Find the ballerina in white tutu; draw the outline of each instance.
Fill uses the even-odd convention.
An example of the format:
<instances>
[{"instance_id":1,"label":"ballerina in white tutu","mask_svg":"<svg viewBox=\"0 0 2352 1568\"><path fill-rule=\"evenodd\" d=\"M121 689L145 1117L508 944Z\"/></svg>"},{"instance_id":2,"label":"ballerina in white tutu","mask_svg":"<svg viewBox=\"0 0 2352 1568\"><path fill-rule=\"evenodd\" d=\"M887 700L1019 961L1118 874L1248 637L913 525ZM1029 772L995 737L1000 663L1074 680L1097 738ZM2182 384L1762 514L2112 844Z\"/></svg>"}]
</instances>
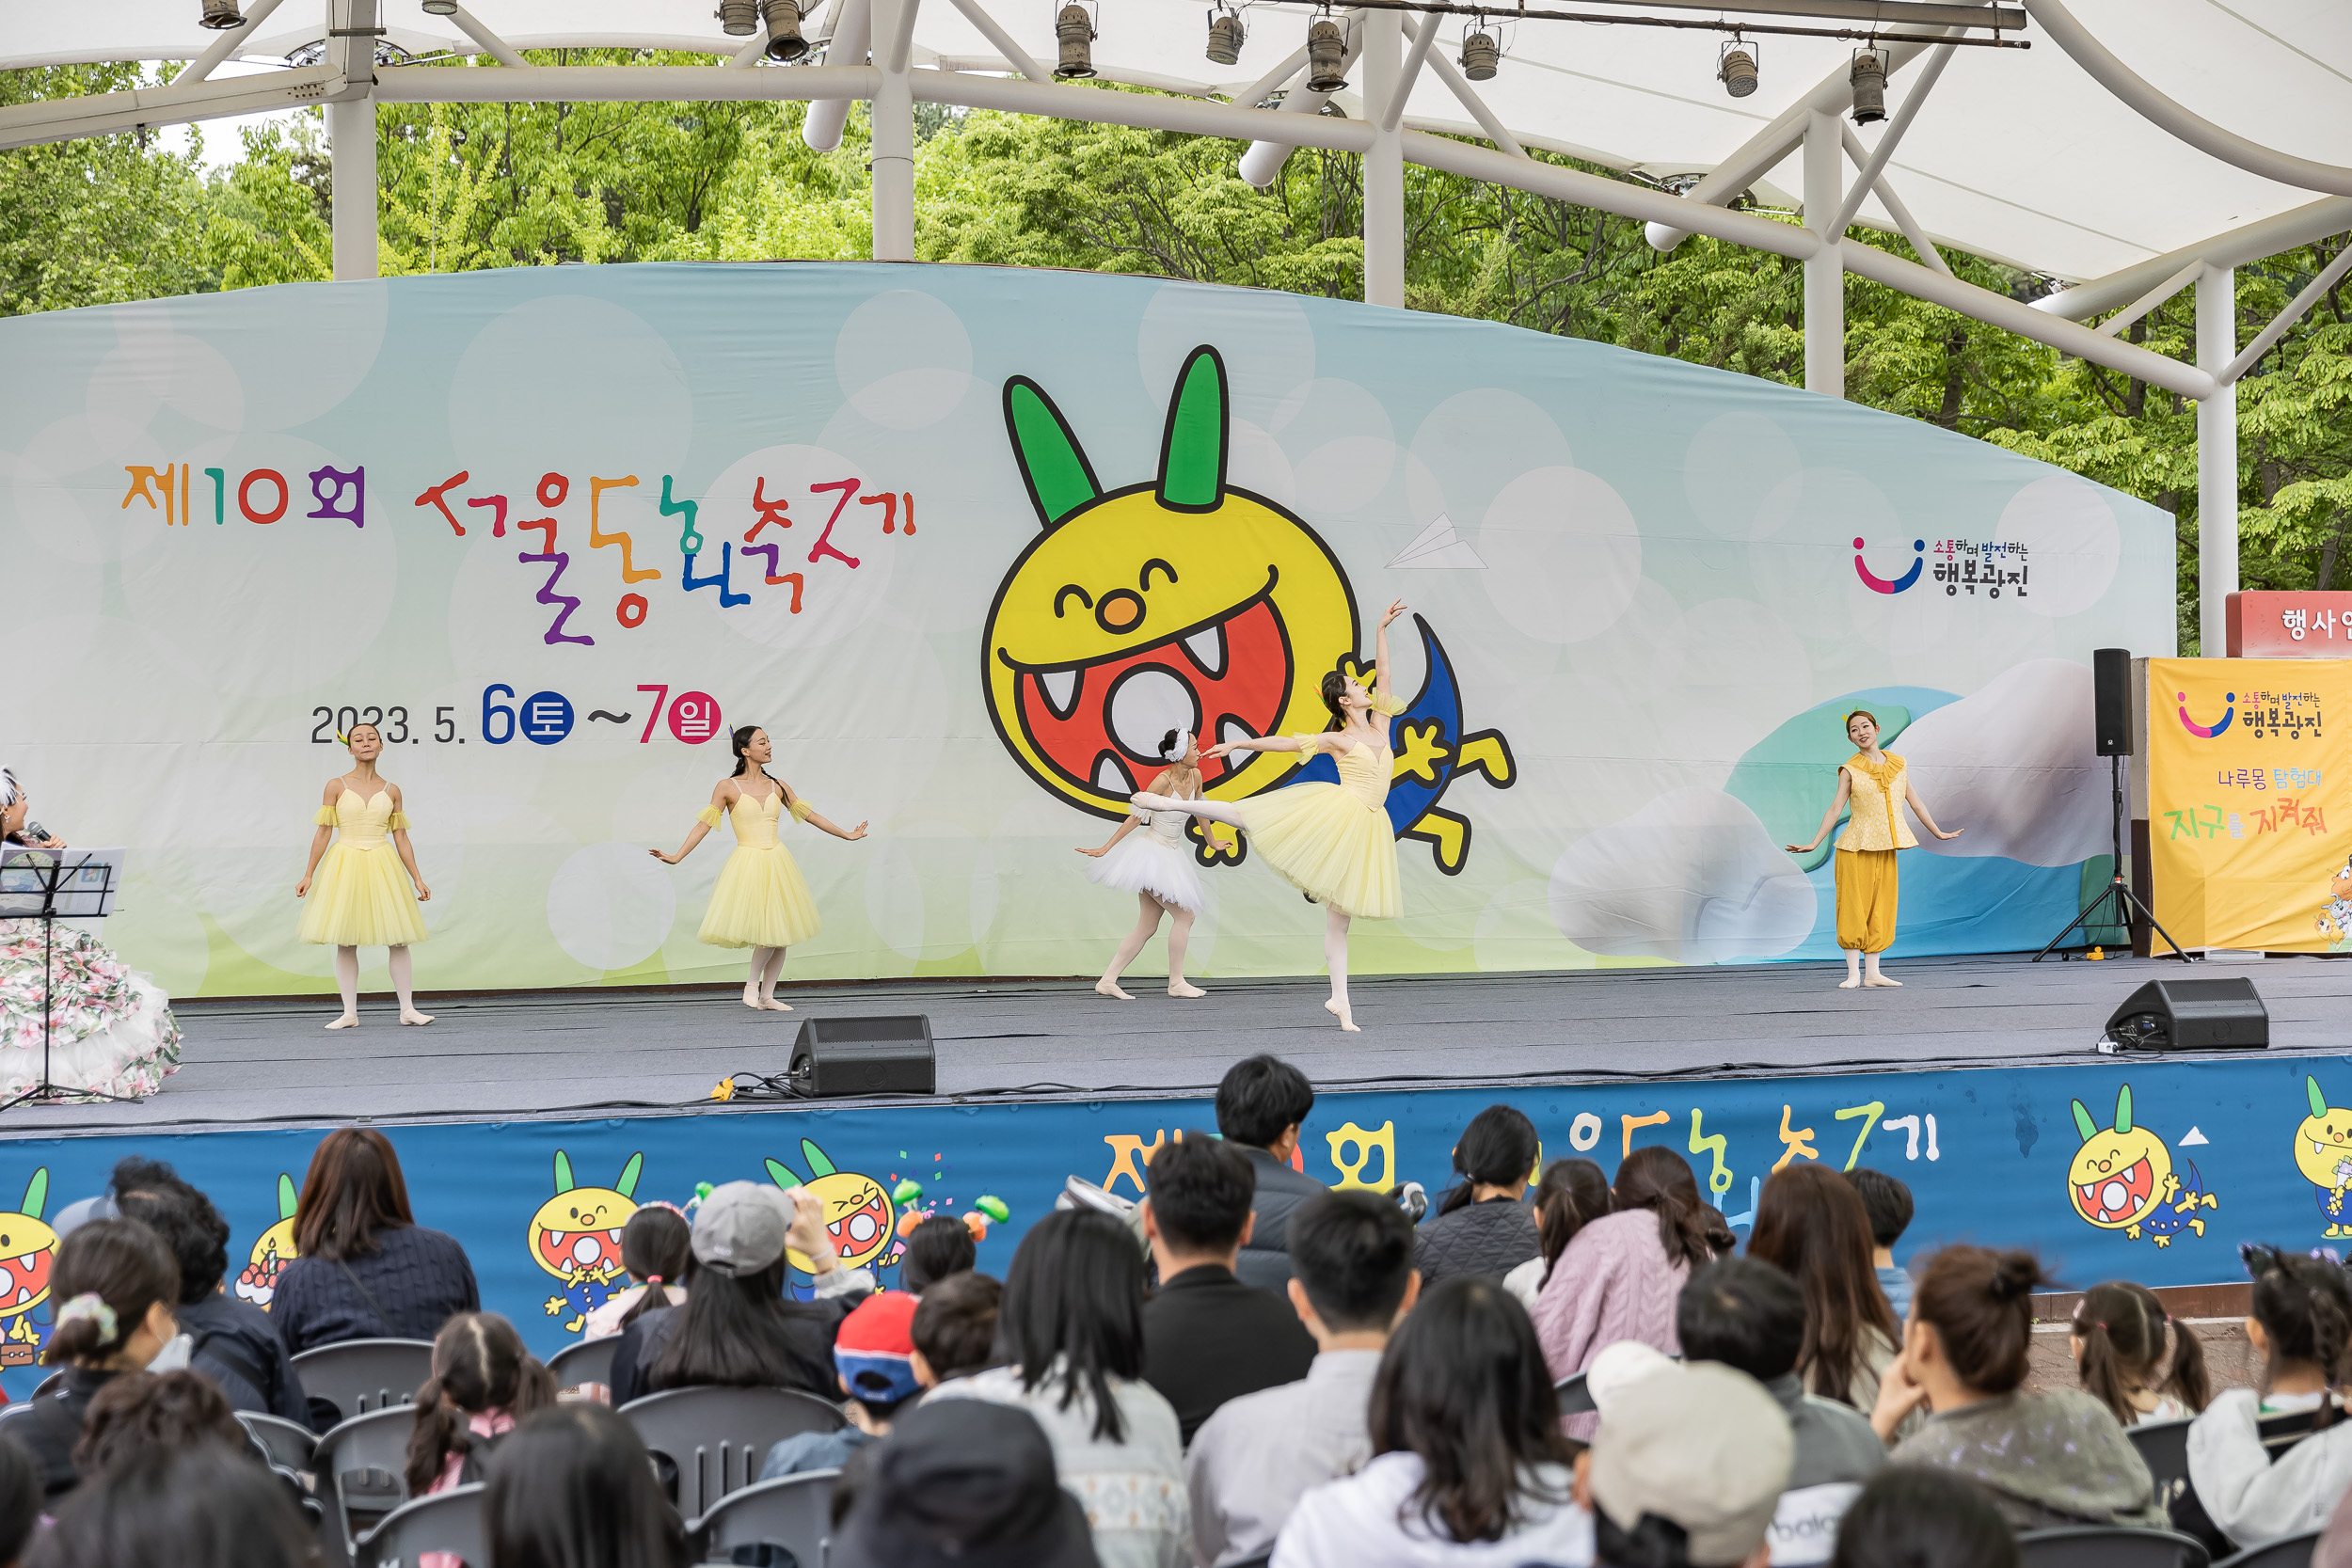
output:
<instances>
[{"instance_id":1,"label":"ballerina in white tutu","mask_svg":"<svg viewBox=\"0 0 2352 1568\"><path fill-rule=\"evenodd\" d=\"M1103 847L1076 850L1098 861L1087 875L1095 883L1137 894L1140 909L1139 923L1126 937L1094 990L1123 1001L1133 999L1118 983L1121 974L1155 932L1164 914L1172 920L1168 940L1169 996L1190 998L1206 994L1185 980L1183 973L1190 928L1204 901L1202 885L1183 835L1186 814L1177 810L1130 814ZM1200 795L1200 752L1190 733L1171 730L1161 742L1160 754L1170 763L1149 786L1152 793L1177 799L1193 799Z\"/></svg>"}]
</instances>

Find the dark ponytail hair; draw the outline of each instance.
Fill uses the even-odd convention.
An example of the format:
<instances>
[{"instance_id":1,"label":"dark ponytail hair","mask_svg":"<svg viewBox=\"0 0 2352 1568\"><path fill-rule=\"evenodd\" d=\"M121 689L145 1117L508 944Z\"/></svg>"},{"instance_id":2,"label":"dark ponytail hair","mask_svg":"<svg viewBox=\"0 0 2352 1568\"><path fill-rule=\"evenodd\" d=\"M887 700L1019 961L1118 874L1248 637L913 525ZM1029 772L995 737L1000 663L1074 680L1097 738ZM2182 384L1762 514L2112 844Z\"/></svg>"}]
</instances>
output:
<instances>
[{"instance_id":1,"label":"dark ponytail hair","mask_svg":"<svg viewBox=\"0 0 2352 1568\"><path fill-rule=\"evenodd\" d=\"M2074 1315L2071 1331L2082 1342L2076 1364L2082 1386L2107 1405L2118 1420L2128 1427L2144 1418L2130 1398L2140 1390L2170 1393L2193 1412L2201 1412L2211 1396L2200 1341L2194 1334L2176 1326L2152 1291L2132 1282L2109 1281L2086 1291Z\"/></svg>"},{"instance_id":2,"label":"dark ponytail hair","mask_svg":"<svg viewBox=\"0 0 2352 1568\"><path fill-rule=\"evenodd\" d=\"M623 1228L621 1241L622 1265L629 1275L646 1282L646 1290L619 1321L622 1328L646 1313L674 1305L665 1288L680 1283L691 1257L691 1226L677 1212L660 1204L640 1208Z\"/></svg>"},{"instance_id":3,"label":"dark ponytail hair","mask_svg":"<svg viewBox=\"0 0 2352 1568\"><path fill-rule=\"evenodd\" d=\"M1670 1262L1680 1261L1694 1270L1714 1260L1715 1253L1694 1176L1687 1161L1668 1148L1647 1145L1629 1153L1619 1165L1612 1187L1615 1211L1645 1209L1657 1213L1661 1242Z\"/></svg>"},{"instance_id":4,"label":"dark ponytail hair","mask_svg":"<svg viewBox=\"0 0 2352 1568\"><path fill-rule=\"evenodd\" d=\"M1452 1152L1453 1169L1460 1180L1440 1198L1439 1214L1451 1213L1470 1204L1476 1185L1507 1186L1527 1179L1540 1151L1540 1142L1533 1123L1523 1113L1507 1104L1495 1104L1480 1112L1469 1124Z\"/></svg>"},{"instance_id":5,"label":"dark ponytail hair","mask_svg":"<svg viewBox=\"0 0 2352 1568\"><path fill-rule=\"evenodd\" d=\"M2269 1350L2261 1387L2267 1392L2281 1363L2299 1362L2316 1366L2329 1389L2346 1381L2347 1350L2352 1350L2352 1293L2339 1266L2312 1258L2270 1247L2247 1249L2248 1263L2255 1272L2250 1313L2268 1336ZM2333 1400L2322 1400L2313 1427L2329 1425L2337 1414Z\"/></svg>"},{"instance_id":6,"label":"dark ponytail hair","mask_svg":"<svg viewBox=\"0 0 2352 1568\"><path fill-rule=\"evenodd\" d=\"M1779 1267L1798 1283L1806 1306L1804 1336L1798 1362L1809 1392L1850 1406L1857 1405L1855 1391L1870 1371L1872 1330L1890 1346L1899 1345L1902 1333L1872 1267L1873 1237L1867 1208L1856 1188L1838 1172L1820 1164L1793 1164L1768 1177L1757 1198L1746 1255Z\"/></svg>"},{"instance_id":7,"label":"dark ponytail hair","mask_svg":"<svg viewBox=\"0 0 2352 1568\"><path fill-rule=\"evenodd\" d=\"M410 1497L423 1496L452 1455L466 1455L473 1446L469 1418L491 1410L504 1410L517 1420L557 1402L554 1375L525 1349L519 1335L508 1320L496 1314L473 1312L453 1316L436 1338L433 1357L434 1373L416 1393L416 1421L407 1449L405 1473Z\"/></svg>"},{"instance_id":8,"label":"dark ponytail hair","mask_svg":"<svg viewBox=\"0 0 2352 1568\"><path fill-rule=\"evenodd\" d=\"M2023 1385L2029 1372L2032 1291L2047 1279L2038 1260L2028 1252L2011 1249L1997 1250L1965 1244L1947 1246L1930 1257L1915 1289L1913 1318L1934 1326L1946 1359L1960 1381L1971 1391L1989 1396L2009 1393Z\"/></svg>"},{"instance_id":9,"label":"dark ponytail hair","mask_svg":"<svg viewBox=\"0 0 2352 1568\"><path fill-rule=\"evenodd\" d=\"M1335 669L1323 676L1320 689L1322 699L1331 717L1326 730L1338 731L1344 727L1346 717L1341 700L1344 693L1348 677Z\"/></svg>"},{"instance_id":10,"label":"dark ponytail hair","mask_svg":"<svg viewBox=\"0 0 2352 1568\"><path fill-rule=\"evenodd\" d=\"M761 731L759 725L745 725L731 731L730 748L738 764L730 777L740 778L754 767L745 753L753 736ZM756 769L761 777L772 779L762 766Z\"/></svg>"},{"instance_id":11,"label":"dark ponytail hair","mask_svg":"<svg viewBox=\"0 0 2352 1568\"><path fill-rule=\"evenodd\" d=\"M1612 1212L1614 1203L1607 1178L1598 1164L1585 1158L1553 1160L1546 1168L1534 1197L1540 1234L1545 1283L1571 1240L1585 1225Z\"/></svg>"},{"instance_id":12,"label":"dark ponytail hair","mask_svg":"<svg viewBox=\"0 0 2352 1568\"><path fill-rule=\"evenodd\" d=\"M59 1244L52 1273L52 1310L57 1320L41 1355L44 1366L103 1360L119 1353L159 1302L169 1308L179 1301L179 1268L163 1238L136 1220L94 1220L76 1228ZM114 1315L111 1331L95 1312L67 1316L76 1298L95 1294Z\"/></svg>"}]
</instances>

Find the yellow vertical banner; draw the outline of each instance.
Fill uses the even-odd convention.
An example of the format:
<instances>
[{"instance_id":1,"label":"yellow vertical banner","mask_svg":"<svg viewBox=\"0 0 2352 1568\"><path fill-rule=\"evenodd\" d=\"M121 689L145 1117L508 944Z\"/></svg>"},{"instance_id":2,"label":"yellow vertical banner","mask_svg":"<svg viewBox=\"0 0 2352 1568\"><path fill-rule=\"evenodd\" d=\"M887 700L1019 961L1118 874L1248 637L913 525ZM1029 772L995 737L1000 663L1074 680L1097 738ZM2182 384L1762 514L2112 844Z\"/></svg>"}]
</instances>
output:
<instances>
[{"instance_id":1,"label":"yellow vertical banner","mask_svg":"<svg viewBox=\"0 0 2352 1568\"><path fill-rule=\"evenodd\" d=\"M2339 811L2352 763L2352 660L2150 659L2147 699L2149 831L2156 918L2182 945L2294 951L2352 951L2352 878L2345 875L2352 844L2352 806Z\"/></svg>"}]
</instances>

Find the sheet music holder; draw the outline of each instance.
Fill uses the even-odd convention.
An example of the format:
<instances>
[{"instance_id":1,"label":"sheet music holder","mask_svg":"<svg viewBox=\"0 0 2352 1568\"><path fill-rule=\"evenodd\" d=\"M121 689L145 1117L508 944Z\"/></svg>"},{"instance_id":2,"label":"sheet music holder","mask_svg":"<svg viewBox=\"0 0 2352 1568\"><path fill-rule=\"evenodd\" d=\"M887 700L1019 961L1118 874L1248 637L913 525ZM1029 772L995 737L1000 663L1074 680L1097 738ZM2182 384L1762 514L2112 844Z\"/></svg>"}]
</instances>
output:
<instances>
[{"instance_id":1,"label":"sheet music holder","mask_svg":"<svg viewBox=\"0 0 2352 1568\"><path fill-rule=\"evenodd\" d=\"M114 912L116 894L120 884L125 853L122 848L56 849L26 846L0 846L0 919L40 919L43 927L43 1058L40 1082L24 1093L0 1103L0 1113L27 1102L123 1099L94 1090L67 1090L55 1085L51 1077L54 1022L54 926L57 919L103 919Z\"/></svg>"}]
</instances>

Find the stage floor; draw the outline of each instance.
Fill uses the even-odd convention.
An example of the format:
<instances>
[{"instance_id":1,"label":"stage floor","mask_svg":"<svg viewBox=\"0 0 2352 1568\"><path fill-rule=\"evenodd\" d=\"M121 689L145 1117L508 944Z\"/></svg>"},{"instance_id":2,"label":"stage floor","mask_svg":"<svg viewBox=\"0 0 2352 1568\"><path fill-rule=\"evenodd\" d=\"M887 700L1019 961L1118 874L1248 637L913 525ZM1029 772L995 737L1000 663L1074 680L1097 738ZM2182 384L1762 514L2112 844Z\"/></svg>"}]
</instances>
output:
<instances>
[{"instance_id":1,"label":"stage floor","mask_svg":"<svg viewBox=\"0 0 2352 1568\"><path fill-rule=\"evenodd\" d=\"M1131 977L1131 1004L1096 996L1085 982L909 981L787 989L795 1013L760 1015L740 1007L735 990L686 992L570 991L429 999L438 1022L427 1029L400 1028L389 997L367 999L358 1030L325 1032L332 1001L183 1002L184 1064L156 1098L133 1105L25 1106L0 1117L0 1138L114 1130L377 1119L474 1119L711 1110L710 1087L729 1072L780 1073L803 1017L923 1012L932 1019L941 1097L1085 1099L1207 1092L1230 1062L1261 1050L1284 1055L1326 1089L2020 1065L2090 1058L2107 1017L2134 987L2171 966L2126 958L2090 964L2001 956L1903 960L1890 965L1901 990L1838 990L1841 966L1816 963L1359 979L1352 988L1360 1035L1341 1034L1321 1008L1322 979L1213 982L1199 1001L1172 1001L1146 976ZM2352 964L2296 958L2209 962L2194 973L2251 976L2270 1010L2274 1052L2343 1052Z\"/></svg>"}]
</instances>

